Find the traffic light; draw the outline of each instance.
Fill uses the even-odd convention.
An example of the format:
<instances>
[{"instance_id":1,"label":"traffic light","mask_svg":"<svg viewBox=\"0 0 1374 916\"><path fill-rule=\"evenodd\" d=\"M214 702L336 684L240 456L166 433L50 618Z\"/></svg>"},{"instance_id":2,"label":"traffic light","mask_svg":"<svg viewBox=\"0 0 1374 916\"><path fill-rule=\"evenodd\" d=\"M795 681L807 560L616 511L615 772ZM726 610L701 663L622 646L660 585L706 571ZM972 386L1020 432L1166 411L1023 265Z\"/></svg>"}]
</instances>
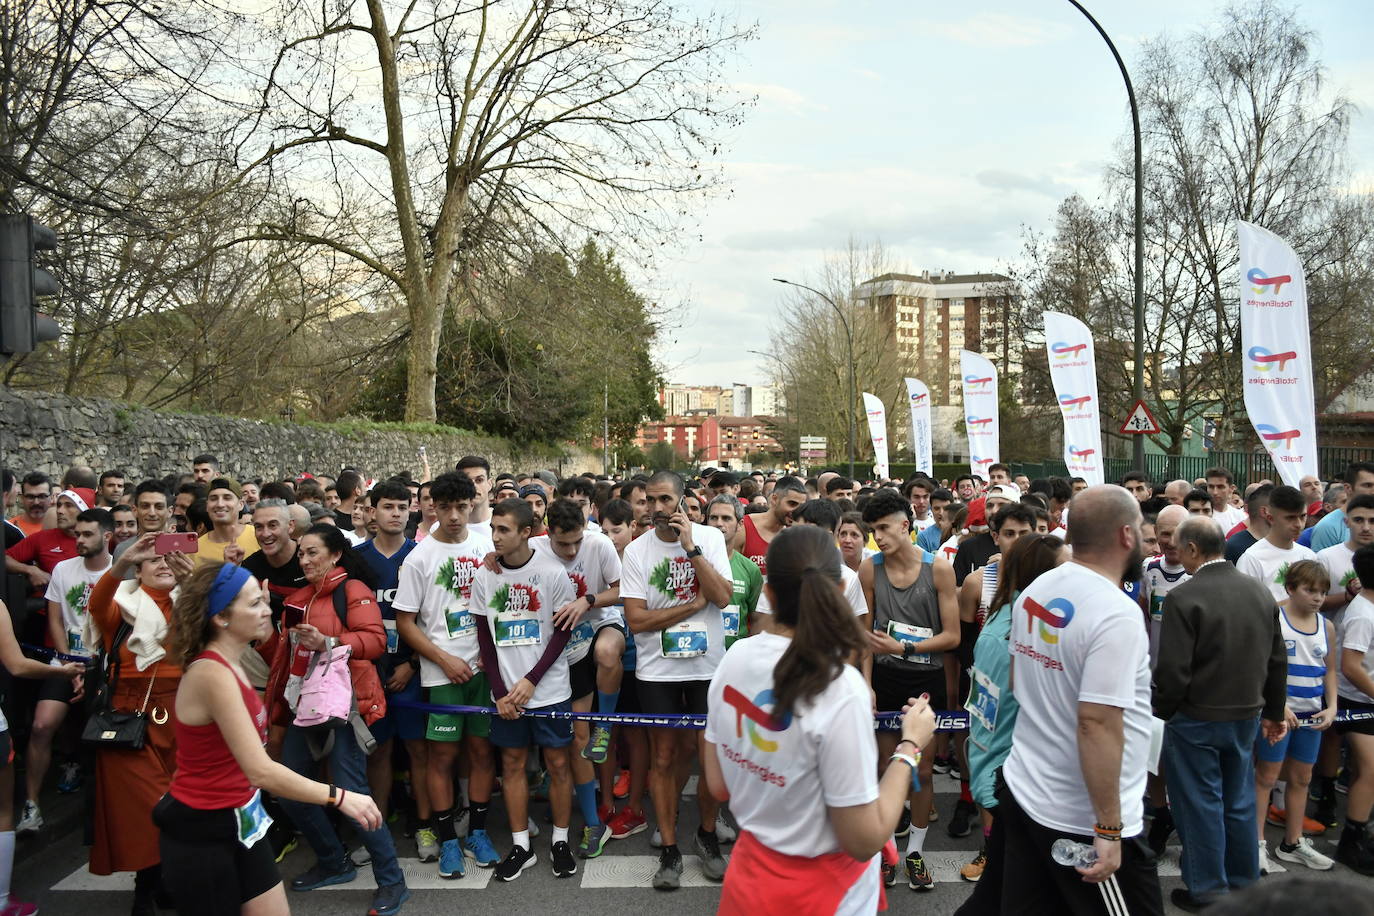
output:
<instances>
[{"instance_id":1,"label":"traffic light","mask_svg":"<svg viewBox=\"0 0 1374 916\"><path fill-rule=\"evenodd\" d=\"M52 275L35 264L35 252L57 249L57 238L52 229L34 221L31 216L23 214L0 215L0 358L32 352L39 342L58 339L61 330L53 319L37 311L37 297L57 295L58 287Z\"/></svg>"}]
</instances>

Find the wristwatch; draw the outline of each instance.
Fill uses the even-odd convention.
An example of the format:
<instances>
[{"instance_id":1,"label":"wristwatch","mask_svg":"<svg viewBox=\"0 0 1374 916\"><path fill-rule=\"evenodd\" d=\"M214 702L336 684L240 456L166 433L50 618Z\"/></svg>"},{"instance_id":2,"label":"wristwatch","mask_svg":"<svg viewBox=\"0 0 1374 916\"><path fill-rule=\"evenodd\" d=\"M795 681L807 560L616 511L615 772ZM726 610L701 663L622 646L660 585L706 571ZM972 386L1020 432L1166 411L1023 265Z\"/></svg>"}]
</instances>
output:
<instances>
[{"instance_id":1,"label":"wristwatch","mask_svg":"<svg viewBox=\"0 0 1374 916\"><path fill-rule=\"evenodd\" d=\"M903 643L901 656L904 660L909 659L912 654L916 644L910 643Z\"/></svg>"},{"instance_id":2,"label":"wristwatch","mask_svg":"<svg viewBox=\"0 0 1374 916\"><path fill-rule=\"evenodd\" d=\"M687 558L691 559L702 555L703 552L700 546L694 546L692 549L686 552Z\"/></svg>"}]
</instances>

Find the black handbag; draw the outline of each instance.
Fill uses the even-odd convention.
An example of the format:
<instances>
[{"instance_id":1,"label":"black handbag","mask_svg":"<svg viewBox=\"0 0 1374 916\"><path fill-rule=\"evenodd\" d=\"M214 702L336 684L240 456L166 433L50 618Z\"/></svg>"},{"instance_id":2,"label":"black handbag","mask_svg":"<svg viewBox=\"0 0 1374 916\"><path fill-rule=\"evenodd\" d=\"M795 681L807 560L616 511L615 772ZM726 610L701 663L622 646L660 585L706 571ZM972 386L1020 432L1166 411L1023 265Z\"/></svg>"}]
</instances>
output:
<instances>
[{"instance_id":1,"label":"black handbag","mask_svg":"<svg viewBox=\"0 0 1374 916\"><path fill-rule=\"evenodd\" d=\"M118 711L113 708L112 697L120 673L119 649L133 629L127 622L123 622L105 659L95 670L101 674L101 683L95 688L88 718L83 729L81 739L83 744L95 748L140 750L144 746L147 727L146 713L158 665L154 668L142 706L137 712Z\"/></svg>"}]
</instances>

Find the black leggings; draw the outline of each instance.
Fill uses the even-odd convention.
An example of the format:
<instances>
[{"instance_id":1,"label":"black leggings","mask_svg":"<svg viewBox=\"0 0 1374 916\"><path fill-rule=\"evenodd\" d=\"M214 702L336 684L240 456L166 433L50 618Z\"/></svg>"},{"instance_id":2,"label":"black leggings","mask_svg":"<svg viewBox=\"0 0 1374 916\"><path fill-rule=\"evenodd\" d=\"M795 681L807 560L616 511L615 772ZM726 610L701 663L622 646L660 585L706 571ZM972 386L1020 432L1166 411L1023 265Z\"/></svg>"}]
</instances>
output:
<instances>
[{"instance_id":1,"label":"black leggings","mask_svg":"<svg viewBox=\"0 0 1374 916\"><path fill-rule=\"evenodd\" d=\"M153 819L159 828L163 882L181 912L193 912L207 916L237 916L242 905L281 883L270 842L265 837L247 849L237 840L237 819L233 809L202 810L190 808L167 794L154 808Z\"/></svg>"}]
</instances>

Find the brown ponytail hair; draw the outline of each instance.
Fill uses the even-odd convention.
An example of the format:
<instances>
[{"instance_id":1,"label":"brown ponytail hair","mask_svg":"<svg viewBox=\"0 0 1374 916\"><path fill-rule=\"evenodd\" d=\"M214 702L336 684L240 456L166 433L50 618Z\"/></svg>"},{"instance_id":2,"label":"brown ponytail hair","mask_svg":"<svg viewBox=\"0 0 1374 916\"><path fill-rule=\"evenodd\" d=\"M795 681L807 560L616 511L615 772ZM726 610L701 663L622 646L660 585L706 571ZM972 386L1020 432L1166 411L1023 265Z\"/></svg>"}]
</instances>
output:
<instances>
[{"instance_id":1,"label":"brown ponytail hair","mask_svg":"<svg viewBox=\"0 0 1374 916\"><path fill-rule=\"evenodd\" d=\"M999 562L998 581L988 611L989 619L1011 603L1017 594L1022 591L1041 575L1057 566L1064 543L1058 536L1045 534L1029 534L1019 538Z\"/></svg>"},{"instance_id":2,"label":"brown ponytail hair","mask_svg":"<svg viewBox=\"0 0 1374 916\"><path fill-rule=\"evenodd\" d=\"M780 716L792 713L796 706L819 695L842 671L848 659L867 647L854 615L839 590L841 557L831 532L812 525L795 525L780 532L772 541L767 552L768 583L772 592L774 620L794 631L791 643L778 662L774 672L774 714Z\"/></svg>"},{"instance_id":3,"label":"brown ponytail hair","mask_svg":"<svg viewBox=\"0 0 1374 916\"><path fill-rule=\"evenodd\" d=\"M224 563L209 563L197 567L188 580L180 584L177 598L172 613L171 661L184 668L200 654L213 635L213 622L206 615L210 590Z\"/></svg>"}]
</instances>

